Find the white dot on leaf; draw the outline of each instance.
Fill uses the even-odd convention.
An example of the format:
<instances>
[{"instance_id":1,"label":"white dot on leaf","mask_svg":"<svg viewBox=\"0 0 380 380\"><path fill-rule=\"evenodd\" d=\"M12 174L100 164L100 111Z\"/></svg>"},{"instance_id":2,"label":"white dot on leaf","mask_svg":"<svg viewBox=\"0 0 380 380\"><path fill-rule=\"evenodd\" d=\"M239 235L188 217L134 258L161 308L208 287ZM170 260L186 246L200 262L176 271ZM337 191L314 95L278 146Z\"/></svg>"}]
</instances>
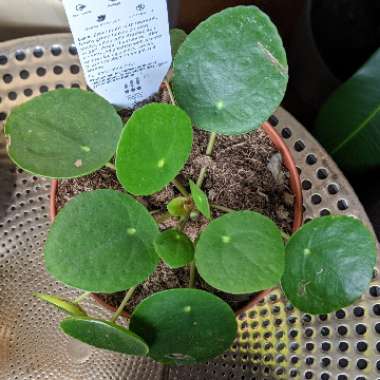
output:
<instances>
[{"instance_id":1,"label":"white dot on leaf","mask_svg":"<svg viewBox=\"0 0 380 380\"><path fill-rule=\"evenodd\" d=\"M305 256L309 256L311 254L311 250L307 248L305 249L304 250L304 254Z\"/></svg>"},{"instance_id":2,"label":"white dot on leaf","mask_svg":"<svg viewBox=\"0 0 380 380\"><path fill-rule=\"evenodd\" d=\"M229 236L224 235L223 237L222 235L222 239L223 243L227 244L230 243L231 239L231 237Z\"/></svg>"},{"instance_id":3,"label":"white dot on leaf","mask_svg":"<svg viewBox=\"0 0 380 380\"><path fill-rule=\"evenodd\" d=\"M91 148L87 146L81 146L81 149L85 152L90 152L91 150Z\"/></svg>"},{"instance_id":4,"label":"white dot on leaf","mask_svg":"<svg viewBox=\"0 0 380 380\"><path fill-rule=\"evenodd\" d=\"M164 159L160 159L157 164L158 168L163 168L165 164L165 160Z\"/></svg>"},{"instance_id":5,"label":"white dot on leaf","mask_svg":"<svg viewBox=\"0 0 380 380\"><path fill-rule=\"evenodd\" d=\"M218 110L222 110L224 107L224 103L223 101L219 101L216 103L216 107Z\"/></svg>"},{"instance_id":6,"label":"white dot on leaf","mask_svg":"<svg viewBox=\"0 0 380 380\"><path fill-rule=\"evenodd\" d=\"M191 306L186 306L182 309L187 313L189 313L191 310Z\"/></svg>"},{"instance_id":7,"label":"white dot on leaf","mask_svg":"<svg viewBox=\"0 0 380 380\"><path fill-rule=\"evenodd\" d=\"M135 228L128 228L127 231L128 235L133 235L137 233L135 232L137 232Z\"/></svg>"}]
</instances>

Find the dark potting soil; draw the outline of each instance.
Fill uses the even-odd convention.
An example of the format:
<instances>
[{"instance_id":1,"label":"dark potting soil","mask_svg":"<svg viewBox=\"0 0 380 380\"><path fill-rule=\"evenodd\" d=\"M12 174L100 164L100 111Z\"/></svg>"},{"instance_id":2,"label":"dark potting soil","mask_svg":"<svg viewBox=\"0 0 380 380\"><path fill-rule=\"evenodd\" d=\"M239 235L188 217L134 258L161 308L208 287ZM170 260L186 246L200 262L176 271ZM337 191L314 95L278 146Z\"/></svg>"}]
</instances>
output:
<instances>
[{"instance_id":1,"label":"dark potting soil","mask_svg":"<svg viewBox=\"0 0 380 380\"><path fill-rule=\"evenodd\" d=\"M312 10L312 26L316 42L323 58L336 77L344 81L353 75L369 58L380 47L380 2L372 0L314 0Z\"/></svg>"},{"instance_id":2,"label":"dark potting soil","mask_svg":"<svg viewBox=\"0 0 380 380\"><path fill-rule=\"evenodd\" d=\"M237 210L253 210L268 216L281 228L286 232L290 233L293 220L293 208L294 198L290 189L288 171L282 166L281 157L263 130L260 129L251 133L234 137L218 136L211 159L205 155L209 134L199 130L195 130L192 154L179 179L185 184L191 179L196 180L203 165L208 165L208 173L203 185L203 189L207 194L211 203ZM80 178L60 181L57 194L57 204L58 210L72 198L82 192L100 189L112 189L123 191L112 169L104 168L88 176ZM189 276L188 268L173 270L161 263L156 270L145 283L138 286L126 310L130 313L140 301L150 295L159 291L172 288L187 287ZM154 216L159 223L161 230L176 226L178 222L173 218L164 221L160 220L165 212L167 203L179 193L173 186L169 186L153 196L136 198L151 211L155 211ZM210 291L219 296L231 305L234 310L238 310L246 304L251 295L234 296L224 293L212 288L197 277L196 287ZM208 224L207 220L200 216L197 220L188 222L184 231L193 241ZM124 296L125 292L108 295L100 295L107 303L116 307L120 304ZM213 217L219 217L222 213L214 210Z\"/></svg>"}]
</instances>

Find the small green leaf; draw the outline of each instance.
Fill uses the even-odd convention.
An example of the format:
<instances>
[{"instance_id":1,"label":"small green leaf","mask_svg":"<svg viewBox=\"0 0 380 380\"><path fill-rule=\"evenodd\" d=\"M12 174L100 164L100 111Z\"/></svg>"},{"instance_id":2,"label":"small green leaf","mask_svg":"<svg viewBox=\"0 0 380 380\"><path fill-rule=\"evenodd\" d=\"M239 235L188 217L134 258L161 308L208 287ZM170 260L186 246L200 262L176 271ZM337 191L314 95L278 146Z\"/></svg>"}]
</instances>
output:
<instances>
[{"instance_id":1,"label":"small green leaf","mask_svg":"<svg viewBox=\"0 0 380 380\"><path fill-rule=\"evenodd\" d=\"M184 266L193 261L194 255L194 248L193 244L189 238L184 233L174 229L170 229L163 232L157 237L154 243L155 247L157 253L161 258L169 267L174 268L179 268Z\"/></svg>"},{"instance_id":2,"label":"small green leaf","mask_svg":"<svg viewBox=\"0 0 380 380\"><path fill-rule=\"evenodd\" d=\"M159 191L173 180L185 164L190 154L192 145L192 126L191 121L187 114L178 107L166 104L149 104L134 112L123 131L118 145L116 157L116 166L118 179L126 190L135 195L149 195Z\"/></svg>"},{"instance_id":3,"label":"small green leaf","mask_svg":"<svg viewBox=\"0 0 380 380\"><path fill-rule=\"evenodd\" d=\"M55 296L39 293L34 293L33 295L41 300L49 303L53 305L57 308L64 311L69 314L75 316L87 316L86 312L78 305L74 303L64 299Z\"/></svg>"},{"instance_id":4,"label":"small green leaf","mask_svg":"<svg viewBox=\"0 0 380 380\"><path fill-rule=\"evenodd\" d=\"M122 129L122 122L112 105L101 97L93 93L77 89L62 89L44 94L14 109L5 125L5 133L9 139L8 152L11 158L18 166L31 173L47 177L58 178L66 178L79 177L91 173L104 166L113 157Z\"/></svg>"},{"instance_id":5,"label":"small green leaf","mask_svg":"<svg viewBox=\"0 0 380 380\"><path fill-rule=\"evenodd\" d=\"M286 295L293 304L302 311L313 314L327 314L349 305L359 298L367 288L371 279L377 256L375 240L367 228L358 220L345 216L328 216L311 221L306 224L290 238L286 248L286 257L285 270L282 280L282 286Z\"/></svg>"},{"instance_id":6,"label":"small green leaf","mask_svg":"<svg viewBox=\"0 0 380 380\"><path fill-rule=\"evenodd\" d=\"M247 294L270 288L279 283L284 270L285 250L280 231L273 221L263 215L250 211L232 212L212 221L201 234L195 250L195 263L201 277L212 286L227 293L236 294Z\"/></svg>"},{"instance_id":7,"label":"small green leaf","mask_svg":"<svg viewBox=\"0 0 380 380\"><path fill-rule=\"evenodd\" d=\"M186 38L174 59L174 93L178 103L190 116L197 127L207 131L228 135L242 134L260 127L278 107L284 96L288 79L288 69L286 55L281 39L276 28L267 16L255 6L239 6L226 9L203 22Z\"/></svg>"},{"instance_id":8,"label":"small green leaf","mask_svg":"<svg viewBox=\"0 0 380 380\"><path fill-rule=\"evenodd\" d=\"M193 289L173 289L157 293L147 298L138 305L131 317L130 329L142 337L148 344L150 348L149 356L158 361L168 364L181 365L199 363L215 357L227 350L235 338L237 330L237 325L234 314L229 305L217 297L204 291Z\"/></svg>"},{"instance_id":9,"label":"small green leaf","mask_svg":"<svg viewBox=\"0 0 380 380\"><path fill-rule=\"evenodd\" d=\"M111 293L128 289L144 281L155 269L160 260L155 252L153 243L158 233L158 226L147 210L138 202L129 195L111 190L97 190L95 191L82 193L71 200L59 213L49 232L45 248L45 261L47 270L58 280L68 285L88 291L106 293Z\"/></svg>"},{"instance_id":10,"label":"small green leaf","mask_svg":"<svg viewBox=\"0 0 380 380\"><path fill-rule=\"evenodd\" d=\"M80 341L98 348L104 349L135 356L145 356L148 354L149 348L145 342L139 336L127 329L119 325L106 321L81 317L75 318L68 318L62 321L60 325L61 329L68 335Z\"/></svg>"},{"instance_id":11,"label":"small green leaf","mask_svg":"<svg viewBox=\"0 0 380 380\"><path fill-rule=\"evenodd\" d=\"M176 57L174 56L176 55L178 50L187 37L187 36L186 32L180 29L175 28L170 30L170 35L172 51L172 57Z\"/></svg>"},{"instance_id":12,"label":"small green leaf","mask_svg":"<svg viewBox=\"0 0 380 380\"><path fill-rule=\"evenodd\" d=\"M188 214L188 210L186 206L188 199L184 197L178 197L173 199L168 203L167 208L170 215L176 217L183 217L187 215Z\"/></svg>"},{"instance_id":13,"label":"small green leaf","mask_svg":"<svg viewBox=\"0 0 380 380\"><path fill-rule=\"evenodd\" d=\"M192 198L196 207L206 218L210 220L211 218L210 206L209 205L208 199L205 193L191 180L190 181L190 186Z\"/></svg>"}]
</instances>

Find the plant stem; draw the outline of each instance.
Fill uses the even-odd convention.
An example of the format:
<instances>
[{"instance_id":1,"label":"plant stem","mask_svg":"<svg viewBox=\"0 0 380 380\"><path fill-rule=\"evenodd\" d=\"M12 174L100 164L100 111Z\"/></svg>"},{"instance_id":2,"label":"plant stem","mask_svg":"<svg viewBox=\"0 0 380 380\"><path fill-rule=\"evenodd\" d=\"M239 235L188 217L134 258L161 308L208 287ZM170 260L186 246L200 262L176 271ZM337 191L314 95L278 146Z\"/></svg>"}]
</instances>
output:
<instances>
[{"instance_id":1,"label":"plant stem","mask_svg":"<svg viewBox=\"0 0 380 380\"><path fill-rule=\"evenodd\" d=\"M174 105L176 105L176 103L173 92L172 91L171 87L168 81L166 79L164 82L167 88L171 103Z\"/></svg>"},{"instance_id":2,"label":"plant stem","mask_svg":"<svg viewBox=\"0 0 380 380\"><path fill-rule=\"evenodd\" d=\"M123 311L128 302L131 298L137 286L133 286L135 287L130 288L126 294L122 302L117 310L113 316L111 320L112 324L113 323L116 321Z\"/></svg>"},{"instance_id":3,"label":"plant stem","mask_svg":"<svg viewBox=\"0 0 380 380\"><path fill-rule=\"evenodd\" d=\"M196 287L195 286L195 281L196 271L197 271L195 266L195 262L193 261L190 265L190 271L189 286L187 287L192 288Z\"/></svg>"},{"instance_id":4,"label":"plant stem","mask_svg":"<svg viewBox=\"0 0 380 380\"><path fill-rule=\"evenodd\" d=\"M198 178L196 183L198 187L201 187L205 178L206 174L207 167L206 169L206 167L202 167Z\"/></svg>"},{"instance_id":5,"label":"plant stem","mask_svg":"<svg viewBox=\"0 0 380 380\"><path fill-rule=\"evenodd\" d=\"M190 212L180 220L177 226L177 229L182 232L183 232L184 228L190 217Z\"/></svg>"},{"instance_id":6,"label":"plant stem","mask_svg":"<svg viewBox=\"0 0 380 380\"><path fill-rule=\"evenodd\" d=\"M216 132L212 132L209 139L208 145L206 151L206 155L209 156L211 155L215 144L217 135Z\"/></svg>"},{"instance_id":7,"label":"plant stem","mask_svg":"<svg viewBox=\"0 0 380 380\"><path fill-rule=\"evenodd\" d=\"M223 206L221 206L214 204L210 204L210 207L217 210L228 213L231 212L237 211Z\"/></svg>"},{"instance_id":8,"label":"plant stem","mask_svg":"<svg viewBox=\"0 0 380 380\"><path fill-rule=\"evenodd\" d=\"M177 188L184 197L188 197L189 195L189 194L185 188L180 181L179 182L176 178L172 180L172 184Z\"/></svg>"},{"instance_id":9,"label":"plant stem","mask_svg":"<svg viewBox=\"0 0 380 380\"><path fill-rule=\"evenodd\" d=\"M290 238L290 235L285 232L281 230L281 235L283 239L287 242Z\"/></svg>"},{"instance_id":10,"label":"plant stem","mask_svg":"<svg viewBox=\"0 0 380 380\"><path fill-rule=\"evenodd\" d=\"M218 135L214 132L212 132L209 139L208 145L206 150L206 154L207 156L211 156L216 140L217 136ZM207 171L207 167L202 167L197 182L198 187L201 187L205 178Z\"/></svg>"},{"instance_id":11,"label":"plant stem","mask_svg":"<svg viewBox=\"0 0 380 380\"><path fill-rule=\"evenodd\" d=\"M73 303L76 304L80 303L82 301L86 298L92 293L90 292L84 292L84 293L80 295L80 296L75 299Z\"/></svg>"},{"instance_id":12,"label":"plant stem","mask_svg":"<svg viewBox=\"0 0 380 380\"><path fill-rule=\"evenodd\" d=\"M111 169L115 171L116 171L116 169L115 165L110 162L109 162L105 164L106 167Z\"/></svg>"}]
</instances>

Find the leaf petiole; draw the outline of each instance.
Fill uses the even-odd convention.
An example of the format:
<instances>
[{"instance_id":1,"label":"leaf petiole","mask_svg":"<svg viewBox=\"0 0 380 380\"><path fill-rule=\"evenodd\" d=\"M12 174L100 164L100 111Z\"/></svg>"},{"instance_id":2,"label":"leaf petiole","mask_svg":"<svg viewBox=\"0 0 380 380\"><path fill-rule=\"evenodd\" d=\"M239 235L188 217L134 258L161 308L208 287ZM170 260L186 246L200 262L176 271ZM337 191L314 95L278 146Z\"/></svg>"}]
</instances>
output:
<instances>
[{"instance_id":1,"label":"leaf petiole","mask_svg":"<svg viewBox=\"0 0 380 380\"><path fill-rule=\"evenodd\" d=\"M192 288L196 287L195 286L195 279L197 270L196 269L195 262L193 261L190 265L190 271L189 286L187 287Z\"/></svg>"},{"instance_id":2,"label":"leaf petiole","mask_svg":"<svg viewBox=\"0 0 380 380\"><path fill-rule=\"evenodd\" d=\"M209 139L208 145L206 150L206 154L207 156L211 156L216 141L217 135L215 132L212 132ZM202 167L201 170L200 174L196 183L198 187L200 187L201 188L207 172L207 167Z\"/></svg>"},{"instance_id":3,"label":"leaf petiole","mask_svg":"<svg viewBox=\"0 0 380 380\"><path fill-rule=\"evenodd\" d=\"M210 204L210 207L216 210L218 210L226 213L233 212L237 211L226 207L214 204Z\"/></svg>"},{"instance_id":4,"label":"leaf petiole","mask_svg":"<svg viewBox=\"0 0 380 380\"><path fill-rule=\"evenodd\" d=\"M130 300L137 286L133 286L135 287L130 288L126 294L122 302L113 316L111 320L112 323L114 323L119 317L122 313L129 300Z\"/></svg>"},{"instance_id":5,"label":"leaf petiole","mask_svg":"<svg viewBox=\"0 0 380 380\"><path fill-rule=\"evenodd\" d=\"M287 242L290 238L290 235L285 232L282 230L281 231L281 235L283 239Z\"/></svg>"},{"instance_id":6,"label":"leaf petiole","mask_svg":"<svg viewBox=\"0 0 380 380\"><path fill-rule=\"evenodd\" d=\"M110 162L109 162L105 164L105 167L109 168L115 171L116 171L116 169L115 165Z\"/></svg>"},{"instance_id":7,"label":"leaf petiole","mask_svg":"<svg viewBox=\"0 0 380 380\"><path fill-rule=\"evenodd\" d=\"M78 304L92 294L90 293L92 292L85 292L82 294L73 301L74 304Z\"/></svg>"},{"instance_id":8,"label":"leaf petiole","mask_svg":"<svg viewBox=\"0 0 380 380\"><path fill-rule=\"evenodd\" d=\"M189 213L181 219L178 224L178 231L179 229L182 233L190 217L190 213Z\"/></svg>"},{"instance_id":9,"label":"leaf petiole","mask_svg":"<svg viewBox=\"0 0 380 380\"><path fill-rule=\"evenodd\" d=\"M188 191L185 188L180 181L175 178L175 179L172 180L172 183L179 191L184 197L188 197L189 195Z\"/></svg>"},{"instance_id":10,"label":"leaf petiole","mask_svg":"<svg viewBox=\"0 0 380 380\"><path fill-rule=\"evenodd\" d=\"M173 104L171 105L176 105L176 103L173 92L170 85L168 80L164 80L164 82L167 88L171 103Z\"/></svg>"}]
</instances>

